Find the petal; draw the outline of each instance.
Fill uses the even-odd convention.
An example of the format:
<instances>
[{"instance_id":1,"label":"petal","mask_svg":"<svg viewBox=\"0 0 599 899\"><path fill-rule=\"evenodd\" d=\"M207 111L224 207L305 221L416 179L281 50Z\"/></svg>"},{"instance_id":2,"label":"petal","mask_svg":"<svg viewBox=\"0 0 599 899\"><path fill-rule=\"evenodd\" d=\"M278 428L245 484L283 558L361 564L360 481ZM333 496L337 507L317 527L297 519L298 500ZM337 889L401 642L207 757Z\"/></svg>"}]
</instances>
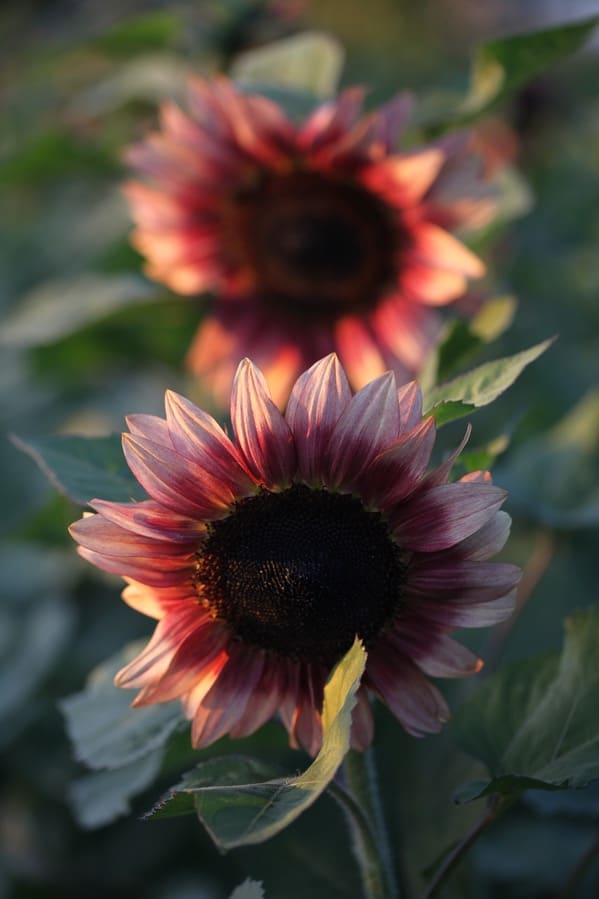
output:
<instances>
[{"instance_id":1,"label":"petal","mask_svg":"<svg viewBox=\"0 0 599 899\"><path fill-rule=\"evenodd\" d=\"M149 556L135 556L111 555L107 553L99 553L80 545L77 550L80 556L101 570L127 578L131 578L144 584L156 587L168 587L184 584L190 577L193 571L193 558L172 559L156 558Z\"/></svg>"},{"instance_id":2,"label":"petal","mask_svg":"<svg viewBox=\"0 0 599 899\"><path fill-rule=\"evenodd\" d=\"M371 463L373 458L397 439L400 433L400 415L395 378L392 372L387 373L368 384L353 397L334 427L330 442L329 457L326 461L326 482L328 486L353 486L359 476Z\"/></svg>"},{"instance_id":3,"label":"petal","mask_svg":"<svg viewBox=\"0 0 599 899\"><path fill-rule=\"evenodd\" d=\"M351 400L351 392L344 372L335 354L331 354L315 364L299 377L291 392L286 413L286 419L295 439L299 474L307 483L322 484L321 466L323 458L328 452L332 432L337 421Z\"/></svg>"},{"instance_id":4,"label":"petal","mask_svg":"<svg viewBox=\"0 0 599 899\"><path fill-rule=\"evenodd\" d=\"M148 558L164 560L168 563L169 558L174 560L180 557L188 558L195 552L186 544L157 540L136 534L124 529L118 525L106 520L103 516L99 515L89 515L71 525L69 529L70 534L80 545L99 553L112 556L135 557L147 556Z\"/></svg>"},{"instance_id":5,"label":"petal","mask_svg":"<svg viewBox=\"0 0 599 899\"><path fill-rule=\"evenodd\" d=\"M204 539L206 528L203 522L176 513L151 500L129 503L119 503L94 499L88 504L106 520L136 534L158 540L188 543L199 545Z\"/></svg>"},{"instance_id":6,"label":"petal","mask_svg":"<svg viewBox=\"0 0 599 899\"><path fill-rule=\"evenodd\" d=\"M428 465L435 440L435 428L433 417L423 420L411 430L404 432L400 438L376 457L371 463L361 483L360 492L365 500L372 502L382 510L389 508L412 493L421 480Z\"/></svg>"},{"instance_id":7,"label":"petal","mask_svg":"<svg viewBox=\"0 0 599 899\"><path fill-rule=\"evenodd\" d=\"M400 270L399 282L402 292L413 302L427 306L444 306L462 296L467 289L467 281L465 275L457 271L452 271L442 268L432 268L428 265L421 263L413 253L408 253Z\"/></svg>"},{"instance_id":8,"label":"petal","mask_svg":"<svg viewBox=\"0 0 599 899\"><path fill-rule=\"evenodd\" d=\"M367 750L372 742L374 734L374 719L370 699L368 692L363 686L358 691L356 705L352 714L351 744L352 748L363 752Z\"/></svg>"},{"instance_id":9,"label":"petal","mask_svg":"<svg viewBox=\"0 0 599 899\"><path fill-rule=\"evenodd\" d=\"M387 638L389 644L396 648L402 655L410 657L423 672L429 676L445 678L459 678L477 673L483 666L482 660L464 646L455 641L444 633L428 634L416 623L411 624L403 620Z\"/></svg>"},{"instance_id":10,"label":"petal","mask_svg":"<svg viewBox=\"0 0 599 899\"><path fill-rule=\"evenodd\" d=\"M237 441L253 474L258 481L270 487L288 485L296 471L295 448L290 428L271 398L263 375L247 358L239 366L234 382L231 403L231 419Z\"/></svg>"},{"instance_id":11,"label":"petal","mask_svg":"<svg viewBox=\"0 0 599 899\"><path fill-rule=\"evenodd\" d=\"M237 498L229 484L224 483L199 464L183 456L172 449L152 441L125 434L123 438L123 450L129 466L139 482L155 501L177 513L195 518L213 518L222 517L223 512L228 509Z\"/></svg>"},{"instance_id":12,"label":"petal","mask_svg":"<svg viewBox=\"0 0 599 899\"><path fill-rule=\"evenodd\" d=\"M449 548L477 531L492 518L506 498L507 492L490 485L458 483L443 485L424 491L396 508L391 516L395 539L403 548L425 552L432 552Z\"/></svg>"},{"instance_id":13,"label":"petal","mask_svg":"<svg viewBox=\"0 0 599 899\"><path fill-rule=\"evenodd\" d=\"M364 89L359 87L353 87L343 91L335 101L326 102L318 107L308 118L298 134L297 141L299 147L312 150L336 139L355 124L361 112L364 98Z\"/></svg>"},{"instance_id":14,"label":"petal","mask_svg":"<svg viewBox=\"0 0 599 899\"><path fill-rule=\"evenodd\" d=\"M379 108L375 114L372 130L373 141L382 144L385 151L392 152L408 122L414 106L414 97L409 91L402 91L385 104Z\"/></svg>"},{"instance_id":15,"label":"petal","mask_svg":"<svg viewBox=\"0 0 599 899\"><path fill-rule=\"evenodd\" d=\"M236 726L244 714L251 695L260 679L264 663L264 653L236 644L231 644L229 658L219 677L201 701L193 717L191 739L194 748L200 748L211 744Z\"/></svg>"},{"instance_id":16,"label":"petal","mask_svg":"<svg viewBox=\"0 0 599 899\"><path fill-rule=\"evenodd\" d=\"M449 718L449 710L447 704L438 689L428 682L415 665L408 659L386 651L383 643L382 651L371 651L367 665L367 682L398 719L406 731L416 737L438 732Z\"/></svg>"},{"instance_id":17,"label":"petal","mask_svg":"<svg viewBox=\"0 0 599 899\"><path fill-rule=\"evenodd\" d=\"M446 483L449 477L452 468L456 460L469 440L472 429L472 425L468 424L463 438L458 446L441 465L434 469L427 475L424 486L428 488L442 485Z\"/></svg>"},{"instance_id":18,"label":"petal","mask_svg":"<svg viewBox=\"0 0 599 899\"><path fill-rule=\"evenodd\" d=\"M413 243L409 254L426 265L459 273L471 278L479 278L485 274L485 266L479 258L454 237L446 231L434 224L421 222L412 233Z\"/></svg>"},{"instance_id":19,"label":"petal","mask_svg":"<svg viewBox=\"0 0 599 899\"><path fill-rule=\"evenodd\" d=\"M432 623L442 628L475 627L484 627L494 625L510 617L514 610L515 604L516 590L512 591L498 598L477 601L467 598L463 601L453 599L450 603L441 598L437 600L419 597L418 602L418 612L423 628L430 627Z\"/></svg>"},{"instance_id":20,"label":"petal","mask_svg":"<svg viewBox=\"0 0 599 899\"><path fill-rule=\"evenodd\" d=\"M481 601L485 599L495 599L510 593L520 580L522 573L517 566L506 563L463 560L456 561L450 558L446 561L431 560L425 556L415 556L408 567L404 589L412 598L427 597L448 602L459 600Z\"/></svg>"},{"instance_id":21,"label":"petal","mask_svg":"<svg viewBox=\"0 0 599 899\"><path fill-rule=\"evenodd\" d=\"M167 423L164 419L158 417L153 415L143 414L134 414L126 417L126 422L131 434L135 436L150 440L156 443L172 447L172 443Z\"/></svg>"},{"instance_id":22,"label":"petal","mask_svg":"<svg viewBox=\"0 0 599 899\"><path fill-rule=\"evenodd\" d=\"M255 485L238 450L214 418L177 393L167 389L165 396L166 415L172 442L175 450L201 466L228 487L232 495L241 496L254 491Z\"/></svg>"},{"instance_id":23,"label":"petal","mask_svg":"<svg viewBox=\"0 0 599 899\"><path fill-rule=\"evenodd\" d=\"M457 544L449 551L453 557L475 561L484 561L496 555L504 546L509 536L511 525L511 517L505 512L500 510L495 515L486 525L466 539Z\"/></svg>"},{"instance_id":24,"label":"petal","mask_svg":"<svg viewBox=\"0 0 599 899\"><path fill-rule=\"evenodd\" d=\"M372 329L378 340L397 360L393 366L399 379L404 380L420 370L428 354L436 344L441 331L441 319L437 313L417 302L411 302L401 293L394 293L380 303L371 315L370 321ZM402 374L402 365L406 373Z\"/></svg>"},{"instance_id":25,"label":"petal","mask_svg":"<svg viewBox=\"0 0 599 899\"><path fill-rule=\"evenodd\" d=\"M206 693L216 681L229 658L226 647L230 639L230 631L206 615L204 622L181 641L167 668L158 681L150 685L136 698L134 705L139 706L168 701L182 696L200 683L206 687Z\"/></svg>"},{"instance_id":26,"label":"petal","mask_svg":"<svg viewBox=\"0 0 599 899\"><path fill-rule=\"evenodd\" d=\"M322 746L322 719L321 715L326 675L325 669L319 665L303 665L300 670L300 686L297 706L292 725L293 738L312 756L316 756Z\"/></svg>"},{"instance_id":27,"label":"petal","mask_svg":"<svg viewBox=\"0 0 599 899\"><path fill-rule=\"evenodd\" d=\"M341 362L351 383L357 389L383 374L387 368L377 342L370 332L366 324L358 318L346 316L338 321L335 327L335 338Z\"/></svg>"},{"instance_id":28,"label":"petal","mask_svg":"<svg viewBox=\"0 0 599 899\"><path fill-rule=\"evenodd\" d=\"M179 585L162 589L150 587L133 580L127 579L128 583L121 593L122 598L130 607L143 614L159 620L171 611L175 611L179 604L192 601L197 597L193 585Z\"/></svg>"},{"instance_id":29,"label":"petal","mask_svg":"<svg viewBox=\"0 0 599 899\"><path fill-rule=\"evenodd\" d=\"M398 389L398 399L400 407L401 431L406 431L412 428L418 424L422 417L422 409L423 403L421 390L417 381L412 381L402 386Z\"/></svg>"},{"instance_id":30,"label":"petal","mask_svg":"<svg viewBox=\"0 0 599 899\"><path fill-rule=\"evenodd\" d=\"M281 662L265 657L262 674L248 702L244 713L230 733L231 738L240 738L250 735L275 714L280 705L285 687L285 677Z\"/></svg>"},{"instance_id":31,"label":"petal","mask_svg":"<svg viewBox=\"0 0 599 899\"><path fill-rule=\"evenodd\" d=\"M438 147L415 151L409 154L394 155L375 163L361 175L366 184L373 189L385 194L385 182L389 181L395 190L399 192L398 197L401 201L402 206L411 206L417 204L435 181L445 161L445 155Z\"/></svg>"},{"instance_id":32,"label":"petal","mask_svg":"<svg viewBox=\"0 0 599 899\"><path fill-rule=\"evenodd\" d=\"M203 626L206 616L197 604L185 604L179 609L167 615L160 620L148 644L136 658L117 673L114 681L116 686L127 688L145 687L158 681L167 669L174 654L181 643L190 633Z\"/></svg>"}]
</instances>

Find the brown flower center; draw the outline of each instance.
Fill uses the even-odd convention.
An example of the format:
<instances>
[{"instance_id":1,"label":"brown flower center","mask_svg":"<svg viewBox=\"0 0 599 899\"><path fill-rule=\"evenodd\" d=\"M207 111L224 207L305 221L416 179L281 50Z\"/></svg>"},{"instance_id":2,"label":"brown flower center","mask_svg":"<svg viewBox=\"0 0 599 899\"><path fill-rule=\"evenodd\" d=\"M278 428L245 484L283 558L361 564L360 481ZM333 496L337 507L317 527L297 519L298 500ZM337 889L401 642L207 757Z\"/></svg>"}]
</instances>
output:
<instances>
[{"instance_id":1,"label":"brown flower center","mask_svg":"<svg viewBox=\"0 0 599 899\"><path fill-rule=\"evenodd\" d=\"M245 272L257 296L275 312L298 319L333 319L348 312L356 312L373 307L393 279L396 257L402 237L388 207L373 194L358 184L308 171L296 171L284 176L268 176L237 194L224 215L224 243L233 265Z\"/></svg>"},{"instance_id":2,"label":"brown flower center","mask_svg":"<svg viewBox=\"0 0 599 899\"><path fill-rule=\"evenodd\" d=\"M227 621L241 640L297 660L319 660L332 664L348 649L357 633L367 645L380 633L399 608L405 565L400 548L391 540L382 515L365 509L358 498L297 485L277 494L266 491L238 503L228 517L210 524L208 541L197 557L195 581L200 599L218 617Z\"/></svg>"}]
</instances>

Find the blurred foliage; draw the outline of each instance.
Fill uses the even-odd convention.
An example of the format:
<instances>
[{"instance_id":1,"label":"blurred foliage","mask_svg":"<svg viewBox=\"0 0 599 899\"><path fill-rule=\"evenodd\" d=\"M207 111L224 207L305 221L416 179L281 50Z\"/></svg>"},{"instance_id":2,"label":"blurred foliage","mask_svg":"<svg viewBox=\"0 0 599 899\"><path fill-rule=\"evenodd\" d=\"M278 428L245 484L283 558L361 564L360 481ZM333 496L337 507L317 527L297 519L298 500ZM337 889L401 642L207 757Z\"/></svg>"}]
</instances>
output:
<instances>
[{"instance_id":1,"label":"blurred foliage","mask_svg":"<svg viewBox=\"0 0 599 899\"><path fill-rule=\"evenodd\" d=\"M499 456L495 480L511 490L516 527L504 556L527 567L533 585L527 602L499 639L469 634L466 639L494 661L517 662L560 646L563 617L596 603L598 427L596 386L599 382L599 100L596 89L597 45L554 65L589 32L586 24L574 26L558 46L550 39L542 67L514 53L531 42L498 43L497 23L519 30L518 4L421 3L263 2L247 0L201 3L29 1L0 9L4 50L0 78L5 123L0 138L0 315L0 383L3 534L0 622L0 701L3 789L0 801L0 896L7 899L122 899L222 899L260 894L245 878L263 881L265 897L353 899L357 875L340 813L326 796L269 844L218 856L206 835L185 818L143 823L138 820L173 782L205 755L191 752L187 733L175 728L168 745L112 769L99 762L90 774L74 762L57 703L71 694L62 708L86 710L83 688L88 672L131 640L147 635L148 623L117 600L120 581L80 566L65 529L80 511L48 486L45 478L7 437L14 433L34 458L54 453L51 468L69 496L81 503L106 485L76 465L83 436L117 433L127 412L159 412L166 386L201 398L180 365L206 304L179 300L150 285L140 273L140 258L128 245L129 220L119 192L122 149L153 126L162 97L182 98L186 75L230 68L244 51L307 27L331 33L347 50L342 84L367 83L371 105L407 86L418 94L421 129L445 127L438 110L457 109L471 87L469 63L475 43L484 42L476 59L495 72L494 116L503 116L517 134L518 156L509 215L480 241L491 270L489 281L504 299L491 301L472 321L451 324L428 376L454 382L473 364L509 357L555 333L560 338L497 402L477 412L461 470L486 466ZM449 899L493 899L505 895L550 899L596 836L599 818L597 790L526 794L486 834L445 892ZM456 784L484 778L484 769L456 753L450 732L421 742L406 736L383 708L377 709L377 753L387 812L409 884L422 886L423 874L481 813L476 804L458 807L451 803ZM275 722L245 741L220 740L214 752L257 755L292 772L307 767L307 759L288 749L283 731ZM108 468L122 490L117 438L103 437L99 470ZM597 863L582 878L575 897L593 899L599 891ZM446 688L453 708L477 685L458 682ZM458 443L459 423L443 430L440 453ZM540 29L551 3L534 3ZM129 694L110 690L125 712ZM106 732L114 737L113 719L105 719ZM78 827L73 809L90 829Z\"/></svg>"}]
</instances>

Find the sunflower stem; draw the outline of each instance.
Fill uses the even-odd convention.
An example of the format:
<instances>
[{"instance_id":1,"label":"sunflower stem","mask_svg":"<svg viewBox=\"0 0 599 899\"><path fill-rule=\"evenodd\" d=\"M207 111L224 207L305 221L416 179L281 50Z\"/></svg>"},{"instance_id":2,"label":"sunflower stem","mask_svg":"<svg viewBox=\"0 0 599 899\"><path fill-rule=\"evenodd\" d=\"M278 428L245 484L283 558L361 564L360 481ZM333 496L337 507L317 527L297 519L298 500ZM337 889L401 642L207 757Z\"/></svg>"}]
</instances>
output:
<instances>
[{"instance_id":1,"label":"sunflower stem","mask_svg":"<svg viewBox=\"0 0 599 899\"><path fill-rule=\"evenodd\" d=\"M391 861L391 854L379 796L373 757L369 752L363 753L350 750L344 762L343 771L347 787L343 787L336 783L332 784L332 794L345 812L352 835L354 854L360 869L366 899L399 899Z\"/></svg>"},{"instance_id":2,"label":"sunflower stem","mask_svg":"<svg viewBox=\"0 0 599 899\"><path fill-rule=\"evenodd\" d=\"M485 813L482 817L466 834L453 850L448 853L422 895L421 899L434 899L439 893L452 873L459 865L468 851L478 838L496 818L500 807L499 796L493 793L489 799ZM506 802L505 807L510 804Z\"/></svg>"}]
</instances>

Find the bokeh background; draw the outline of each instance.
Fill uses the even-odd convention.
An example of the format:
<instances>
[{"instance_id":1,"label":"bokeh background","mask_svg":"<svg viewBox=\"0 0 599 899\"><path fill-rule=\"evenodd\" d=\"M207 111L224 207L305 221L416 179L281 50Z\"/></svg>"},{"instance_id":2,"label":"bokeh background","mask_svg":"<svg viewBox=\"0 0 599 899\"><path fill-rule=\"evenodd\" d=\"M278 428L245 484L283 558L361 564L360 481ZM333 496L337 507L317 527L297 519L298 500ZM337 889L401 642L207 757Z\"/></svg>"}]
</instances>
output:
<instances>
[{"instance_id":1,"label":"bokeh background","mask_svg":"<svg viewBox=\"0 0 599 899\"><path fill-rule=\"evenodd\" d=\"M436 114L466 94L471 54L481 40L599 14L599 2L500 2L371 0L162 2L38 2L5 3L0 11L3 54L0 63L0 415L0 497L2 545L0 552L0 898L78 899L82 896L149 899L224 899L248 874L264 881L267 897L355 898L357 878L341 815L326 797L273 843L220 856L191 817L147 823L138 818L199 754L190 752L186 733L174 740L154 785L125 803L120 817L106 824L101 807L85 820L86 771L73 757L58 700L82 689L89 671L129 640L147 635L149 622L119 602L119 582L79 563L65 529L81 513L9 438L12 433L30 446L50 433L105 434L121 430L128 411L161 413L165 387L205 400L183 369L182 358L207 304L177 298L143 280L139 257L127 244L130 225L119 187L124 177L120 151L155 125L157 104L164 97L183 98L188 74L226 71L241 51L307 28L325 29L347 48L342 84L365 83L372 106L407 87L418 96L423 139ZM510 128L515 167L505 219L481 238L480 251L490 263L489 292L518 298L513 323L480 359L512 353L557 333L558 341L494 406L476 415L471 447L483 447L499 436L505 437L495 469L497 483L508 488L516 528L504 556L526 567L526 605L503 636L483 635L476 644L493 666L561 645L564 615L597 603L599 485L599 39L591 39L583 50L550 68L492 111L494 121ZM480 899L551 897L599 830L599 790L528 796L479 843L446 895ZM477 809L453 806L451 791L471 774L472 762L457 752L451 735L414 742L381 709L376 752L395 841L403 840L406 873L414 885L476 818ZM306 759L287 750L282 729L273 723L241 746L224 739L221 751L263 751L295 771ZM576 889L581 899L599 896L599 863L594 863ZM445 429L439 452L460 439L458 424ZM471 684L448 691L457 705Z\"/></svg>"}]
</instances>

